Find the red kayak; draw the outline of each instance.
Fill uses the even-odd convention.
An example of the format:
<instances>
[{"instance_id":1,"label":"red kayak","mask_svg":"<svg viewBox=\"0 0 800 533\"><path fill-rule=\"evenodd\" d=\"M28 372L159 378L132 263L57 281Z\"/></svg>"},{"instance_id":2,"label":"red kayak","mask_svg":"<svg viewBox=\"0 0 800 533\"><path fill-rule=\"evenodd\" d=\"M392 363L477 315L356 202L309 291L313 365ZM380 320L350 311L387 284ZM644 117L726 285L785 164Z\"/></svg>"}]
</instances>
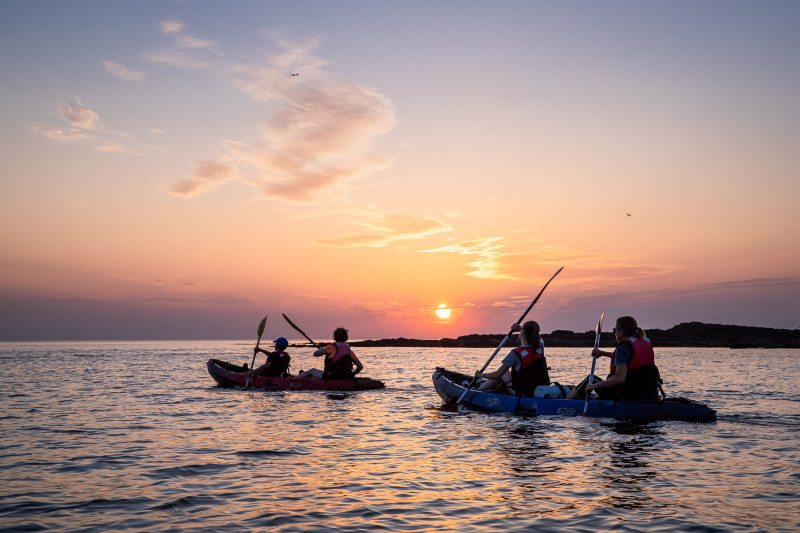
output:
<instances>
[{"instance_id":1,"label":"red kayak","mask_svg":"<svg viewBox=\"0 0 800 533\"><path fill-rule=\"evenodd\" d=\"M316 390L343 391L385 388L384 382L368 378L357 377L353 379L336 379L283 377L252 376L250 380L250 387L263 388L269 390ZM234 364L214 359L210 359L207 364L208 372L220 386L228 388L237 387L242 387L246 384L248 376L242 367Z\"/></svg>"}]
</instances>

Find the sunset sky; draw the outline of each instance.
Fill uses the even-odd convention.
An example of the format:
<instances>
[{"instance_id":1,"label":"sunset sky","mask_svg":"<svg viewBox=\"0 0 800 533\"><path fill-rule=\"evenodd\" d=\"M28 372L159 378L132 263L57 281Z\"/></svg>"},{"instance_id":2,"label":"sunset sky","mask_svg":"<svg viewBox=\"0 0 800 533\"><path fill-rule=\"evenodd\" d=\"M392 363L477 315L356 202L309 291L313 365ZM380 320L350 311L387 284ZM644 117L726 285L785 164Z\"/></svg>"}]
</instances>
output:
<instances>
[{"instance_id":1,"label":"sunset sky","mask_svg":"<svg viewBox=\"0 0 800 533\"><path fill-rule=\"evenodd\" d=\"M505 333L558 268L565 266L530 314L543 329L592 330L599 316L634 315L644 328L666 328L687 321L793 328L800 324L800 2L790 1L356 1L75 1L3 0L0 4L0 222L0 340L251 338L262 316L269 315L266 337L298 337L279 316L284 312L316 340L326 340L340 324L355 338L442 338L474 333ZM452 310L447 318L436 315L442 305Z\"/></svg>"}]
</instances>

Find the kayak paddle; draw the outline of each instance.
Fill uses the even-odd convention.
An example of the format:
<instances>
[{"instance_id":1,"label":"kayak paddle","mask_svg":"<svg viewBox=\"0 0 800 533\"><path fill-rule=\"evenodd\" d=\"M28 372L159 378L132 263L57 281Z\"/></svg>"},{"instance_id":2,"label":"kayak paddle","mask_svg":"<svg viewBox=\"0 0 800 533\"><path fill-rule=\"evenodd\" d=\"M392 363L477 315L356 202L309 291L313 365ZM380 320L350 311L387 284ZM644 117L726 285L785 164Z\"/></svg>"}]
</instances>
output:
<instances>
[{"instance_id":1,"label":"kayak paddle","mask_svg":"<svg viewBox=\"0 0 800 533\"><path fill-rule=\"evenodd\" d=\"M553 279L564 269L563 265L547 282L516 323L521 325L522 322L528 313L539 299L544 291ZM451 402L442 406L441 410L450 411L457 407L475 383L477 378L473 377L471 381L456 402ZM513 333L514 333L513 328L503 339L497 348L483 366L480 371L481 372L485 371L485 370L502 347L508 339Z\"/></svg>"},{"instance_id":2,"label":"kayak paddle","mask_svg":"<svg viewBox=\"0 0 800 533\"><path fill-rule=\"evenodd\" d=\"M296 330L304 337L315 346L317 346L317 345L308 335L289 319L286 315L282 313L283 318Z\"/></svg>"},{"instance_id":3,"label":"kayak paddle","mask_svg":"<svg viewBox=\"0 0 800 533\"><path fill-rule=\"evenodd\" d=\"M265 329L266 322L268 317L266 315L259 324L257 332L258 336L256 347L251 364L250 370L252 371L254 367L255 360L260 341L261 338ZM242 390L246 390L249 386L250 380L250 375L249 373L245 385Z\"/></svg>"},{"instance_id":4,"label":"kayak paddle","mask_svg":"<svg viewBox=\"0 0 800 533\"><path fill-rule=\"evenodd\" d=\"M602 326L604 315L604 311L603 311L599 320L596 327L596 336L594 345L594 349L598 349L601 334ZM593 356L593 360L589 377L587 384L591 384L593 381L595 369L595 365L597 360L597 356ZM585 416L588 411L590 393L586 393L583 415Z\"/></svg>"}]
</instances>

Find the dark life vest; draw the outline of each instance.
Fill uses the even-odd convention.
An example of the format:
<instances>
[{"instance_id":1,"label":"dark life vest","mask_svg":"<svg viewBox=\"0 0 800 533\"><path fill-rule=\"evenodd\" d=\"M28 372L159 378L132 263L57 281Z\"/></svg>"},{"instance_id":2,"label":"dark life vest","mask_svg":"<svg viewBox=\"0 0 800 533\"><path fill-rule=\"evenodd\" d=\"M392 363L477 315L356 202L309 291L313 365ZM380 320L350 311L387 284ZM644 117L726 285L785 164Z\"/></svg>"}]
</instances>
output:
<instances>
[{"instance_id":1,"label":"dark life vest","mask_svg":"<svg viewBox=\"0 0 800 533\"><path fill-rule=\"evenodd\" d=\"M531 347L519 347L512 350L517 356L521 362L521 369L518 371L512 367L511 371L512 381L512 387L518 396L532 396L536 387L540 385L549 385L550 381L546 359L544 355L544 345L540 338L538 349L535 350Z\"/></svg>"},{"instance_id":2,"label":"dark life vest","mask_svg":"<svg viewBox=\"0 0 800 533\"><path fill-rule=\"evenodd\" d=\"M291 357L286 352L270 352L267 357L267 362L271 365L261 374L270 377L280 377L288 371Z\"/></svg>"},{"instance_id":3,"label":"dark life vest","mask_svg":"<svg viewBox=\"0 0 800 533\"><path fill-rule=\"evenodd\" d=\"M349 345L343 342L335 343L336 349L336 353L332 356L327 355L325 359L323 377L325 379L354 379L353 366L353 362Z\"/></svg>"}]
</instances>

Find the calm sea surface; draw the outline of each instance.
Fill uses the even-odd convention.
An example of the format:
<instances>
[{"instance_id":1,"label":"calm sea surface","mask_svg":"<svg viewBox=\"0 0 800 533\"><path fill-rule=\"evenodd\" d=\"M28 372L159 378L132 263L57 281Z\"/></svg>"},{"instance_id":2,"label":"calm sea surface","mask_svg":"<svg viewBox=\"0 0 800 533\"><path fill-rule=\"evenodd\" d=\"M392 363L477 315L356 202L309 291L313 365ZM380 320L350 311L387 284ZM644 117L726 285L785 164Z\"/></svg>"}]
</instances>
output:
<instances>
[{"instance_id":1,"label":"calm sea surface","mask_svg":"<svg viewBox=\"0 0 800 533\"><path fill-rule=\"evenodd\" d=\"M268 393L217 388L204 365L209 358L250 363L252 342L88 343L0 344L0 399L0 531L326 531L345 532L378 531L800 531L800 350L656 349L667 393L700 400L719 410L719 421L710 423L662 422L636 424L585 418L523 418L467 412L443 413L425 407L440 404L429 377L437 365L472 372L481 367L493 349L357 349L368 376L385 380L387 389L334 395L323 392ZM589 350L548 349L552 380L573 384L589 372ZM294 372L318 363L305 349L292 350ZM504 349L489 368L498 366Z\"/></svg>"}]
</instances>

